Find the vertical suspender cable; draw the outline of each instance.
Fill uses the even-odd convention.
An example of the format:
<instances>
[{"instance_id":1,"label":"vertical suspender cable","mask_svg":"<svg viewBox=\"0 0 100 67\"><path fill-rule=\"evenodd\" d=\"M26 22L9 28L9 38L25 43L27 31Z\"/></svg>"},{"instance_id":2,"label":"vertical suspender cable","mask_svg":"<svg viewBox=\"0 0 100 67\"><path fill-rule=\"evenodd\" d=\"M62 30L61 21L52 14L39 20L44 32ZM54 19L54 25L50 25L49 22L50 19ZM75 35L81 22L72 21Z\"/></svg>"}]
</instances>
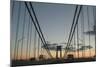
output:
<instances>
[{"instance_id":1,"label":"vertical suspender cable","mask_svg":"<svg viewBox=\"0 0 100 67\"><path fill-rule=\"evenodd\" d=\"M74 31L74 46L75 50L76 50L75 46L76 48L76 44L75 40L76 42L75 33ZM76 53L76 51L74 52ZM75 55L76 58L76 54Z\"/></svg>"},{"instance_id":2,"label":"vertical suspender cable","mask_svg":"<svg viewBox=\"0 0 100 67\"><path fill-rule=\"evenodd\" d=\"M18 59L18 53L19 43L19 39L17 42L16 54L16 58Z\"/></svg>"},{"instance_id":3,"label":"vertical suspender cable","mask_svg":"<svg viewBox=\"0 0 100 67\"><path fill-rule=\"evenodd\" d=\"M83 20L82 16L83 14L83 10L82 8L81 15L81 23L80 21L81 27L81 34L80 32L81 36L81 44L83 47L83 25L82 27ZM81 50L82 57L81 55L82 58L83 56L83 50Z\"/></svg>"},{"instance_id":4,"label":"vertical suspender cable","mask_svg":"<svg viewBox=\"0 0 100 67\"><path fill-rule=\"evenodd\" d=\"M34 59L36 56L36 40L37 40L36 29L35 31L34 34L35 32L34 37L34 50L33 48L34 54Z\"/></svg>"},{"instance_id":5,"label":"vertical suspender cable","mask_svg":"<svg viewBox=\"0 0 100 67\"><path fill-rule=\"evenodd\" d=\"M84 20L84 12L82 8L82 19L83 17L82 21L82 25L83 27L82 27L83 39L83 46L85 46L85 39L84 30L84 23L85 25ZM84 50L83 57L85 57L85 48L82 50Z\"/></svg>"},{"instance_id":6,"label":"vertical suspender cable","mask_svg":"<svg viewBox=\"0 0 100 67\"><path fill-rule=\"evenodd\" d=\"M77 25L77 49L78 59L79 57L79 38L78 35L79 37L78 30L78 22Z\"/></svg>"},{"instance_id":7,"label":"vertical suspender cable","mask_svg":"<svg viewBox=\"0 0 100 67\"><path fill-rule=\"evenodd\" d=\"M95 41L95 56L96 54L96 18L95 7L93 9L93 15L94 19L93 17L94 21L94 29L95 33L94 37Z\"/></svg>"},{"instance_id":8,"label":"vertical suspender cable","mask_svg":"<svg viewBox=\"0 0 100 67\"><path fill-rule=\"evenodd\" d=\"M19 1L18 13L17 25L16 30L16 36L15 41L14 54L14 59L18 59L15 57L17 56L16 53L16 49L18 48L17 45L18 35L19 29L19 25L20 13L20 5L21 5Z\"/></svg>"},{"instance_id":9,"label":"vertical suspender cable","mask_svg":"<svg viewBox=\"0 0 100 67\"><path fill-rule=\"evenodd\" d=\"M26 52L26 59L28 59L28 54L29 42L29 35L30 23L30 18L28 24L27 36L27 41Z\"/></svg>"},{"instance_id":10,"label":"vertical suspender cable","mask_svg":"<svg viewBox=\"0 0 100 67\"><path fill-rule=\"evenodd\" d=\"M30 45L29 45L29 58L30 58L30 52L31 52L31 40L33 39L31 38L32 37L32 24L30 25ZM31 20L31 19L30 19ZM30 22L31 22L31 21Z\"/></svg>"},{"instance_id":11,"label":"vertical suspender cable","mask_svg":"<svg viewBox=\"0 0 100 67\"><path fill-rule=\"evenodd\" d=\"M84 12L82 11L83 16L82 14L83 18L83 25L82 23L83 27L83 45L85 46L85 40L84 29ZM85 58L85 47L84 49L84 55L83 55Z\"/></svg>"},{"instance_id":12,"label":"vertical suspender cable","mask_svg":"<svg viewBox=\"0 0 100 67\"><path fill-rule=\"evenodd\" d=\"M40 45L40 40L38 36L38 56L37 56L39 59L39 51L40 47L39 49Z\"/></svg>"},{"instance_id":13,"label":"vertical suspender cable","mask_svg":"<svg viewBox=\"0 0 100 67\"><path fill-rule=\"evenodd\" d=\"M18 59L19 56L19 42L20 42L20 39L19 40L17 39L17 47L16 47L16 58ZM21 6L20 6L20 13L21 13ZM20 18L19 18L19 22L20 22ZM19 17L20 17L20 16ZM19 25L20 25L20 24Z\"/></svg>"},{"instance_id":14,"label":"vertical suspender cable","mask_svg":"<svg viewBox=\"0 0 100 67\"><path fill-rule=\"evenodd\" d=\"M11 20L10 23L11 25L10 30L11 34L10 32L10 38L12 34L12 29L11 31L13 24L13 20L14 8L15 4L14 1L11 1L12 4L9 6L11 6L10 13L11 18L9 19ZM12 40L10 40L10 43L12 43ZM12 55L10 52L11 58L12 56ZM11 48L10 51L11 52Z\"/></svg>"},{"instance_id":15,"label":"vertical suspender cable","mask_svg":"<svg viewBox=\"0 0 100 67\"><path fill-rule=\"evenodd\" d=\"M19 51L18 50L19 50L19 41L20 41L20 39L19 40L17 39L17 47L16 47L16 58L18 59L18 54L19 54ZM20 12L19 12L19 15L21 13L21 5L20 5ZM20 22L20 18L19 18L19 22ZM20 17L20 16L19 16ZM19 24L20 25L20 24Z\"/></svg>"},{"instance_id":16,"label":"vertical suspender cable","mask_svg":"<svg viewBox=\"0 0 100 67\"><path fill-rule=\"evenodd\" d=\"M13 15L14 11L15 1L11 1L12 5L11 12L11 16L13 20ZM11 6L11 5L10 4L10 6Z\"/></svg>"},{"instance_id":17,"label":"vertical suspender cable","mask_svg":"<svg viewBox=\"0 0 100 67\"><path fill-rule=\"evenodd\" d=\"M25 22L26 12L26 8L24 8L24 14L23 25L22 34L22 38L24 37L25 26ZM23 44L24 40L22 39L21 49L21 54L20 58L22 59L23 55L22 57L23 53Z\"/></svg>"},{"instance_id":18,"label":"vertical suspender cable","mask_svg":"<svg viewBox=\"0 0 100 67\"><path fill-rule=\"evenodd\" d=\"M84 18L83 9L82 7L81 18L81 31L82 37L81 35L82 39L82 46L85 46L85 42L84 35ZM86 56L85 55L85 49L82 49L82 57Z\"/></svg>"},{"instance_id":19,"label":"vertical suspender cable","mask_svg":"<svg viewBox=\"0 0 100 67\"><path fill-rule=\"evenodd\" d=\"M19 51L18 52L19 48L18 50L19 46L19 41L21 40L18 40L17 43L17 48L16 52L17 50L16 55L17 60L18 59Z\"/></svg>"},{"instance_id":20,"label":"vertical suspender cable","mask_svg":"<svg viewBox=\"0 0 100 67\"><path fill-rule=\"evenodd\" d=\"M41 41L40 45L41 43L40 48L41 52L40 50L42 56L43 53L42 44L42 43Z\"/></svg>"},{"instance_id":21,"label":"vertical suspender cable","mask_svg":"<svg viewBox=\"0 0 100 67\"><path fill-rule=\"evenodd\" d=\"M74 58L75 56L74 52L75 53L74 49L75 45L75 41L74 38L75 39L73 35L73 40L72 43L73 41L72 46L73 50L72 48L73 52Z\"/></svg>"},{"instance_id":22,"label":"vertical suspender cable","mask_svg":"<svg viewBox=\"0 0 100 67\"><path fill-rule=\"evenodd\" d=\"M89 55L91 58L91 51L90 48L91 50L90 45L91 47L90 42L90 31L89 33L90 29L90 25L89 16L89 8L87 6L87 12L88 22L88 26L89 38Z\"/></svg>"},{"instance_id":23,"label":"vertical suspender cable","mask_svg":"<svg viewBox=\"0 0 100 67\"><path fill-rule=\"evenodd\" d=\"M81 46L85 46L85 41L84 28L84 15L83 8L82 8L81 21L82 34L82 43L83 45ZM85 48L83 48L83 57L85 57Z\"/></svg>"}]
</instances>

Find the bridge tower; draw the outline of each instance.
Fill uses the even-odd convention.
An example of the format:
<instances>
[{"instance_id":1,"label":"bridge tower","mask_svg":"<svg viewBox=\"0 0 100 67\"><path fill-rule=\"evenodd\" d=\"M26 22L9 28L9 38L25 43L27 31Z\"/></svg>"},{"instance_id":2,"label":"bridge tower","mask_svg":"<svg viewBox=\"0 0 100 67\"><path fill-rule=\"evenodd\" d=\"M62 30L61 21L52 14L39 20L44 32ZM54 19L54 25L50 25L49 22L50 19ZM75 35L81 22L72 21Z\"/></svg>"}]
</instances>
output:
<instances>
[{"instance_id":1,"label":"bridge tower","mask_svg":"<svg viewBox=\"0 0 100 67\"><path fill-rule=\"evenodd\" d=\"M60 45L61 46L57 46L56 53L56 58L59 58L58 55L59 50L60 52L60 57L61 59L62 57L62 46Z\"/></svg>"}]
</instances>

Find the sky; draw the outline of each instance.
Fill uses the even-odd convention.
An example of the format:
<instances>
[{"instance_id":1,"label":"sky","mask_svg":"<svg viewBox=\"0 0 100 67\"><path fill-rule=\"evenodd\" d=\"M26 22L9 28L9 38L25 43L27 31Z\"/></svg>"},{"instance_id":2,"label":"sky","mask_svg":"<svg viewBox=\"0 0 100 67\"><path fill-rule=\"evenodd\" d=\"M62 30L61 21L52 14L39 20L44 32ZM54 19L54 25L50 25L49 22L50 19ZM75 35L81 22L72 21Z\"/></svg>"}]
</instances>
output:
<instances>
[{"instance_id":1,"label":"sky","mask_svg":"<svg viewBox=\"0 0 100 67\"><path fill-rule=\"evenodd\" d=\"M51 43L58 43L59 45L66 46L66 44L59 44L62 43L67 43L72 22L74 15L76 5L68 4L59 4L43 3L33 2L32 4L33 6L38 20L44 36L46 41L49 41ZM34 25L33 25L31 20L27 11L27 9L25 9L25 5L24 2L22 2L14 1L14 6L12 1L11 6L11 55L13 58L15 44L16 34L17 23L19 22L19 25L17 33L18 33L17 40L17 44L19 44L19 50L18 48L19 55L20 55L22 40L23 38L23 44L24 44L23 48L23 52L25 50L26 52L27 44L31 44L31 50L30 48L31 53L34 52L34 34L35 30ZM95 25L94 19L95 21L95 6L88 6L84 5L83 7L84 25L84 32L91 31L93 30L93 26ZM94 50L95 46L95 35L90 35L90 41L91 45L93 48ZM81 24L80 24L82 21L81 15L80 15L79 19L78 23L79 21L79 37L80 41L78 42L81 42ZM89 43L88 39L88 35L84 34L85 36L85 45L90 45L87 43ZM24 26L23 22L25 23L24 34L24 39L22 36L23 24ZM88 30L88 18L87 13L89 16L89 20L90 26L89 25L90 30ZM31 33L30 33L31 29L30 29L32 26L32 35ZM28 38L27 34L30 34L31 34L31 36L29 35L29 37ZM88 7L88 14L87 12L87 6ZM28 23L29 25L29 30L28 27ZM93 14L93 10L94 8L94 12ZM25 55L25 53L22 54ZM36 48L38 47L37 45ZM25 12L26 10L26 14ZM24 19L25 17L25 21ZM31 39L31 43L30 41ZM38 35L37 36L38 38ZM32 54L31 55L32 57Z\"/></svg>"}]
</instances>

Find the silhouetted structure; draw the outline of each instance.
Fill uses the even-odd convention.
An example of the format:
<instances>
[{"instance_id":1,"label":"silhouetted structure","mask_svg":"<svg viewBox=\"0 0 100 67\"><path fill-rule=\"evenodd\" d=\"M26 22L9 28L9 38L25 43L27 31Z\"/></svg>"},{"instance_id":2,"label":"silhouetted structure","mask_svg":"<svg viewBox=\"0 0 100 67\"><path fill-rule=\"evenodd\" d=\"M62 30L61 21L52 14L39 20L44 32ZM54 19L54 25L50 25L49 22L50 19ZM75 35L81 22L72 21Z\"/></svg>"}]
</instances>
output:
<instances>
[{"instance_id":1,"label":"silhouetted structure","mask_svg":"<svg viewBox=\"0 0 100 67\"><path fill-rule=\"evenodd\" d=\"M74 58L73 54L68 54L67 57L67 59L73 59Z\"/></svg>"},{"instance_id":2,"label":"silhouetted structure","mask_svg":"<svg viewBox=\"0 0 100 67\"><path fill-rule=\"evenodd\" d=\"M87 58L87 57L85 57L85 51L82 50L86 50L86 48L89 48L89 49L92 48L90 43L89 43L89 46L87 46L85 45L85 38L84 38L85 36L83 36L81 38L83 43L84 42L81 47L80 49L79 45L78 45L80 42L79 42L79 39L80 37L78 37L80 35L78 34L80 32L78 31L80 29L78 28L79 22L78 21L80 16L83 9L83 6L82 5L76 5L76 8L75 8L75 14L74 14L74 18L73 18L72 26L71 26L71 30L70 29L69 38L68 38L68 42L66 42L66 45L65 45L64 50L65 50L64 57L62 56L62 50L64 49L62 47L61 45L57 46L57 44L52 44L52 45L54 45L55 47L49 47L49 45L51 45L51 44L47 44L43 34L33 6L31 2L23 2L25 8L25 11L23 15L24 15L24 21L23 21L23 25L22 25L23 26L22 28L23 28L22 35L21 36L22 36L22 39L20 39L18 40L18 35L19 35L18 31L20 28L19 28L20 22L19 21L20 21L21 9L22 7L20 7L21 6L21 3L19 3L19 9L18 9L18 20L17 20L17 26L16 26L16 38L15 38L15 45L14 45L14 59L13 60L11 59L12 66L39 65L39 64L71 63L71 62L87 62L87 61L95 61L96 60L96 54L93 57L91 57L91 51L90 51L90 57ZM73 51L78 51L77 55L78 54L78 58L76 58L74 57L74 54L67 54L68 53L68 51L71 51L73 49ZM27 41L26 42L24 42L24 39L23 39L24 36L26 36L24 35L25 33L24 29L26 29L26 26L27 26L27 30L29 31L26 34L27 35ZM23 55L24 51L23 48L24 48L24 45L25 43L27 44L25 49L26 49L26 52L25 52L26 53L26 58L24 60L22 60L23 59L22 57L23 57L24 54ZM90 31L90 28L88 32L90 34L90 33L93 33L94 35L96 35L96 25L94 25L93 31ZM53 50L56 51L56 58L53 57L51 50ZM83 34L84 33L84 22L82 22L83 24L82 25L83 25L82 29L83 28L81 32L82 34L81 35L85 35ZM25 17L26 17L26 12L28 13L27 15L29 19L29 22L28 22L28 18L26 22L27 22L27 24L25 23L25 20L26 18ZM83 51L82 53L83 55L82 55L82 58L79 57L79 50ZM33 36L33 34L32 34L33 27L31 25L33 25L35 29L35 33L34 33L35 35ZM32 48L32 49L34 52L32 52L32 53L34 53L34 54L31 54L31 45L34 45L34 48ZM43 51L42 51L42 47L40 47L40 42L41 42L41 46L43 46L45 49L43 49ZM38 45L36 45L36 42L37 42L37 37L38 37ZM20 47L19 41L22 41L22 43ZM44 55L43 52L44 50L47 52ZM31 41L33 41L34 40L34 44L31 44ZM72 45L73 41L76 41L74 42L75 46ZM90 23L88 22L88 28L90 26ZM37 52L36 47L38 47L38 52ZM90 42L90 35L89 35L89 42ZM21 48L21 52L19 52L19 49ZM31 55L34 55L33 57L30 58ZM75 47L76 49L71 48L71 47ZM88 17L88 21L89 21L89 17ZM34 39L32 38L32 36L34 37ZM95 40L96 40L96 36L95 36ZM96 41L95 41L95 45L96 45ZM96 46L95 46L95 49L96 49ZM39 50L41 48L41 51ZM20 55L20 58L19 58L19 55ZM48 55L48 58L46 57ZM30 59L28 59L29 57ZM25 26L25 25L27 25ZM36 34L38 34L36 35ZM40 53L41 52L41 54ZM95 53L97 53L95 52ZM21 53L19 54L19 53ZM38 56L37 55L38 54ZM87 12L88 13L88 12ZM16 16L16 15L15 15ZM83 18L82 19L83 19ZM76 34L77 34L77 35ZM83 38L82 38L83 37ZM32 39L33 39L33 40ZM71 47L70 47L71 46ZM96 50L95 50L96 51ZM37 52L37 53L36 53ZM38 59L38 60L37 60Z\"/></svg>"},{"instance_id":3,"label":"silhouetted structure","mask_svg":"<svg viewBox=\"0 0 100 67\"><path fill-rule=\"evenodd\" d=\"M62 57L62 48L61 47L63 46L57 46L56 54L56 58L59 58L58 55L59 50L60 52L60 57L61 59Z\"/></svg>"}]
</instances>

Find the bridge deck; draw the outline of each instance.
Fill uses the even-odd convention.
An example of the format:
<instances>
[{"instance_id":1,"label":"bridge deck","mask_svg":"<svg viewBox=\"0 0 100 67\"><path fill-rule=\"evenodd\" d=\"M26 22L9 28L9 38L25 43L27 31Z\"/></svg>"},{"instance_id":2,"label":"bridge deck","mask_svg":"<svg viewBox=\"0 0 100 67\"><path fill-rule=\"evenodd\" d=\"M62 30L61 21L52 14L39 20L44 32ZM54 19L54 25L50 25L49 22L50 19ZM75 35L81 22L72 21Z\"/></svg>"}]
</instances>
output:
<instances>
[{"instance_id":1,"label":"bridge deck","mask_svg":"<svg viewBox=\"0 0 100 67\"><path fill-rule=\"evenodd\" d=\"M71 59L52 59L42 60L36 61L38 60L26 60L28 61L24 60L15 60L17 61L13 60L11 62L12 66L11 64L12 67L18 66L22 66L33 65L37 65L50 64L54 64L63 63L67 63L80 62L85 62L96 61L96 58L75 58Z\"/></svg>"}]
</instances>

